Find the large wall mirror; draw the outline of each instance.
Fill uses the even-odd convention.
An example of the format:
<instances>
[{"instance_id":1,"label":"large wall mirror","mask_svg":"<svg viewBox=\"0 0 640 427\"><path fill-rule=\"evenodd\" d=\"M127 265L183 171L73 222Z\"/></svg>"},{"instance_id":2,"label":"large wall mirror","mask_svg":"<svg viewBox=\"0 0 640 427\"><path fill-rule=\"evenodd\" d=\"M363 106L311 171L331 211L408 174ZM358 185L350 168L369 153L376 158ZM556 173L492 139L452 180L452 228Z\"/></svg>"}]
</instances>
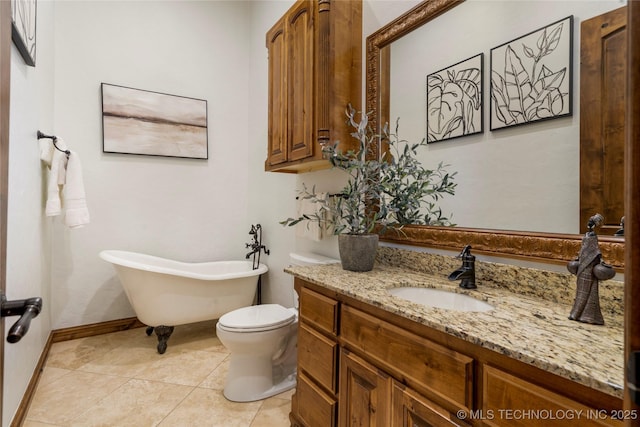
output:
<instances>
[{"instance_id":1,"label":"large wall mirror","mask_svg":"<svg viewBox=\"0 0 640 427\"><path fill-rule=\"evenodd\" d=\"M399 119L399 136L411 142L418 142L427 136L427 75L483 53L482 91L484 131L428 144L420 153L422 163L434 168L440 162L448 163L450 172L456 171L458 185L455 196L447 196L439 202L444 214L453 214L454 227L406 226L402 234L386 233L383 240L414 245L456 249L470 243L476 251L502 256L533 258L544 261L562 263L577 256L583 229L580 207L581 139L580 107L581 23L626 6L623 0L614 0L546 2L542 8L539 1L478 1L426 0L367 38L367 111L371 112L374 126ZM490 125L491 49L573 15L572 56L567 59L572 75L572 114L552 119L492 130ZM621 270L624 265L624 238L600 235L603 258ZM620 217L608 221L619 223ZM619 188L620 200L624 191ZM566 25L563 31L571 32Z\"/></svg>"}]
</instances>

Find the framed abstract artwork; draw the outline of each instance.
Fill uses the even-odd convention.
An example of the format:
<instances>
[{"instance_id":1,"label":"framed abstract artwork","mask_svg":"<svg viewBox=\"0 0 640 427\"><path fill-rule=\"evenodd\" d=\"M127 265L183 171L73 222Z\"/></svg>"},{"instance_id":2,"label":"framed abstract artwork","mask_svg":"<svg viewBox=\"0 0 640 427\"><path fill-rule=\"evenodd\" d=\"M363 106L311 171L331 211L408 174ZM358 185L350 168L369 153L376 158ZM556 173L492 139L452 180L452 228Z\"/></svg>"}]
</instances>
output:
<instances>
[{"instance_id":1,"label":"framed abstract artwork","mask_svg":"<svg viewBox=\"0 0 640 427\"><path fill-rule=\"evenodd\" d=\"M573 57L573 16L569 16L497 47L493 48L490 53L491 83L490 129L493 130L545 120L568 116L572 115L573 91L572 61Z\"/></svg>"},{"instance_id":2,"label":"framed abstract artwork","mask_svg":"<svg viewBox=\"0 0 640 427\"><path fill-rule=\"evenodd\" d=\"M36 0L11 0L12 35L12 39L22 57L27 65L35 67L36 41Z\"/></svg>"},{"instance_id":3,"label":"framed abstract artwork","mask_svg":"<svg viewBox=\"0 0 640 427\"><path fill-rule=\"evenodd\" d=\"M155 156L208 159L207 101L203 100L149 91L102 83L103 153L121 153Z\"/></svg>"},{"instance_id":4,"label":"framed abstract artwork","mask_svg":"<svg viewBox=\"0 0 640 427\"><path fill-rule=\"evenodd\" d=\"M427 143L432 143L483 132L483 72L484 54L482 53L457 63L427 76Z\"/></svg>"}]
</instances>

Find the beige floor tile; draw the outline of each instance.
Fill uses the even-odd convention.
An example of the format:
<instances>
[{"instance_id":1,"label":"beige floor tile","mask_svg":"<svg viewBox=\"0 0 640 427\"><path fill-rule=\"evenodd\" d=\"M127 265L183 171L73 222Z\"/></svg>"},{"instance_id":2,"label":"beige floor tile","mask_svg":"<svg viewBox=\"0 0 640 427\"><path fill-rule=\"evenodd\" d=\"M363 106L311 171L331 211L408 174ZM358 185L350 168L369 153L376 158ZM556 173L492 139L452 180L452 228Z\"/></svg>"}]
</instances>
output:
<instances>
[{"instance_id":1,"label":"beige floor tile","mask_svg":"<svg viewBox=\"0 0 640 427\"><path fill-rule=\"evenodd\" d=\"M167 352L137 373L135 374L135 378L160 381L176 384L196 386L202 382L226 358L227 354L195 350L183 350L177 351Z\"/></svg>"},{"instance_id":2,"label":"beige floor tile","mask_svg":"<svg viewBox=\"0 0 640 427\"><path fill-rule=\"evenodd\" d=\"M164 420L158 425L162 427L169 427L173 426L180 427L189 426L208 427L248 427L254 418L262 402L237 403L226 400L220 390L215 390L199 388L195 388L187 398Z\"/></svg>"},{"instance_id":3,"label":"beige floor tile","mask_svg":"<svg viewBox=\"0 0 640 427\"><path fill-rule=\"evenodd\" d=\"M68 374L74 371L60 368L51 367L45 365L39 379L38 386L39 388L51 382L55 381Z\"/></svg>"},{"instance_id":4,"label":"beige floor tile","mask_svg":"<svg viewBox=\"0 0 640 427\"><path fill-rule=\"evenodd\" d=\"M204 388L219 390L223 390L229 366L230 360L229 355L199 384L199 387Z\"/></svg>"},{"instance_id":5,"label":"beige floor tile","mask_svg":"<svg viewBox=\"0 0 640 427\"><path fill-rule=\"evenodd\" d=\"M174 331L168 342L168 349L176 348L181 350L188 349L205 351L224 352L228 352L227 350L217 337L215 327L217 320L213 320L192 324L177 326Z\"/></svg>"},{"instance_id":6,"label":"beige floor tile","mask_svg":"<svg viewBox=\"0 0 640 427\"><path fill-rule=\"evenodd\" d=\"M70 426L86 427L109 426L128 427L155 426L171 412L191 391L193 387L151 381L132 379L110 394L70 423Z\"/></svg>"},{"instance_id":7,"label":"beige floor tile","mask_svg":"<svg viewBox=\"0 0 640 427\"><path fill-rule=\"evenodd\" d=\"M65 427L59 424L43 423L35 421L26 420L22 425L21 427Z\"/></svg>"},{"instance_id":8,"label":"beige floor tile","mask_svg":"<svg viewBox=\"0 0 640 427\"><path fill-rule=\"evenodd\" d=\"M126 378L75 371L44 385L38 387L35 394L27 416L28 420L64 425L87 410L129 380Z\"/></svg>"},{"instance_id":9,"label":"beige floor tile","mask_svg":"<svg viewBox=\"0 0 640 427\"><path fill-rule=\"evenodd\" d=\"M274 398L291 400L292 396L295 392L295 388L289 390L279 394L275 396L272 397Z\"/></svg>"},{"instance_id":10,"label":"beige floor tile","mask_svg":"<svg viewBox=\"0 0 640 427\"><path fill-rule=\"evenodd\" d=\"M215 335L215 320L187 325L177 326L168 342L167 352L163 355L156 353L157 339L155 335L146 336L145 327L53 344L23 427L116 426L150 426L154 425L179 426L264 427L288 426L288 416L293 390L260 402L236 403L227 401L222 394L229 363L229 353Z\"/></svg>"},{"instance_id":11,"label":"beige floor tile","mask_svg":"<svg viewBox=\"0 0 640 427\"><path fill-rule=\"evenodd\" d=\"M289 414L291 410L291 401L287 399L282 399L274 397L265 400L262 404L250 426L251 427L286 427L290 426Z\"/></svg>"},{"instance_id":12,"label":"beige floor tile","mask_svg":"<svg viewBox=\"0 0 640 427\"><path fill-rule=\"evenodd\" d=\"M117 347L120 343L107 335L101 335L99 336L84 338L56 343L52 345L46 362L47 366L68 369L75 369L92 361L102 356L113 349Z\"/></svg>"},{"instance_id":13,"label":"beige floor tile","mask_svg":"<svg viewBox=\"0 0 640 427\"><path fill-rule=\"evenodd\" d=\"M140 372L164 356L157 353L155 347L148 348L130 347L124 346L114 348L100 357L85 364L76 369L80 371L120 376L122 377L133 378Z\"/></svg>"}]
</instances>

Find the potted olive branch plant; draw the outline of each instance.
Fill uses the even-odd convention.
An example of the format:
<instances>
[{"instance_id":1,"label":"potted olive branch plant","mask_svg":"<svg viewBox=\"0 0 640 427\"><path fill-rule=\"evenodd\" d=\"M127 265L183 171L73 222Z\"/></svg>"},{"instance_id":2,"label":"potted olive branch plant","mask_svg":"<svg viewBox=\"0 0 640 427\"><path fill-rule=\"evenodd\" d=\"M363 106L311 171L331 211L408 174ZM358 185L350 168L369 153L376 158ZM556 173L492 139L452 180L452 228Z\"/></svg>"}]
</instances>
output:
<instances>
[{"instance_id":1,"label":"potted olive branch plant","mask_svg":"<svg viewBox=\"0 0 640 427\"><path fill-rule=\"evenodd\" d=\"M426 195L436 200L443 193L454 194L455 185L452 180L456 173L448 174L442 164L435 170L425 170L415 158L417 150L424 143L399 148L400 143L407 143L394 135L390 135L386 125L381 135L375 134L369 124L367 114L360 114L360 121L356 121L356 110L349 106L346 113L349 123L355 129L351 135L359 141L358 150L350 150L345 153L340 152L336 145L324 147L324 152L333 167L348 173L347 183L336 197L328 198L316 192L315 186L309 190L304 184L298 196L317 205L317 210L312 214L304 214L297 218L289 218L281 222L282 225L293 226L301 222L314 222L326 230L332 229L334 234L338 235L339 251L343 269L354 271L370 271L373 267L378 241L378 234L372 233L378 225L395 227L410 223L448 224L449 220L441 215L434 203L423 204ZM375 155L385 141L390 149L377 159ZM427 214L418 213L426 207Z\"/></svg>"}]
</instances>

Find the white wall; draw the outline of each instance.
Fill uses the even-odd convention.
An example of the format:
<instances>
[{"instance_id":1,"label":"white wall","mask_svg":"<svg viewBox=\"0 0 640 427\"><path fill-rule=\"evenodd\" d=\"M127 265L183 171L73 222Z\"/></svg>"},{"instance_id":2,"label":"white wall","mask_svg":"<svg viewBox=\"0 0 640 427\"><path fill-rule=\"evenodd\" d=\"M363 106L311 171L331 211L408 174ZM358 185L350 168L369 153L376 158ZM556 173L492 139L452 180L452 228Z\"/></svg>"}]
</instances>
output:
<instances>
[{"instance_id":1,"label":"white wall","mask_svg":"<svg viewBox=\"0 0 640 427\"><path fill-rule=\"evenodd\" d=\"M43 192L46 186L45 171L39 160L39 147L35 132L40 128L44 131L52 127L53 83L54 76L53 69L54 48L53 43L53 5L49 2L38 2L38 11L36 67L26 66L16 48L12 44L9 173L9 196L7 205L8 211L6 296L10 300L22 299L39 296L43 298L44 304L41 314L31 322L29 333L16 344L4 344L5 354L2 425L9 425L24 393L51 329L51 289L52 230L51 223L44 216ZM8 329L17 321L18 317L5 318L5 330L1 339L5 339Z\"/></svg>"},{"instance_id":2,"label":"white wall","mask_svg":"<svg viewBox=\"0 0 640 427\"><path fill-rule=\"evenodd\" d=\"M268 117L267 111L268 99L268 57L265 34L294 2L286 1L253 1L250 12L250 26L252 33L250 44L250 72L248 85L249 89L248 152L248 167L247 172L249 185L248 194L247 218L250 223L260 223L263 228L263 242L271 252L269 256L262 255L261 260L269 266L269 273L263 277L263 302L274 302L289 307L294 306L292 277L282 271L288 264L289 254L294 247L294 237L293 230L282 227L278 222L293 214L295 207L295 191L296 177L290 174L264 172L264 163L267 157Z\"/></svg>"},{"instance_id":3,"label":"white wall","mask_svg":"<svg viewBox=\"0 0 640 427\"><path fill-rule=\"evenodd\" d=\"M246 253L244 243L249 241L250 218L248 214L249 182L248 164L250 47L249 2L64 1L55 3L55 133L63 137L71 149L77 151L81 159L91 223L82 229L68 230L59 219L54 221L53 288L53 328L59 328L133 316L133 312L111 265L98 258L99 251L106 249L125 249L183 261L197 261L241 258ZM102 153L102 141L100 82L208 100L209 160L153 157Z\"/></svg>"}]
</instances>

